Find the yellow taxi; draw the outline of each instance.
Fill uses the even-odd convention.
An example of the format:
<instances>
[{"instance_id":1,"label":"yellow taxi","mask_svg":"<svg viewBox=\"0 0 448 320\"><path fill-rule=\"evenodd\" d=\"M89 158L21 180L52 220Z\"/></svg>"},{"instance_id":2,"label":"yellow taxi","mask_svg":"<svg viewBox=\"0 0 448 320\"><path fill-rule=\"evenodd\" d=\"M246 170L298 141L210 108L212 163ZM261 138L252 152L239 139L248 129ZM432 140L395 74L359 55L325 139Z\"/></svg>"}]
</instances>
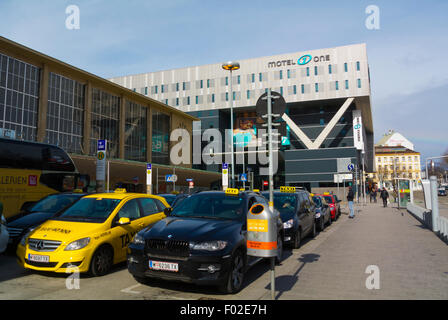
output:
<instances>
[{"instance_id":1,"label":"yellow taxi","mask_svg":"<svg viewBox=\"0 0 448 320\"><path fill-rule=\"evenodd\" d=\"M104 193L85 196L59 215L47 221L24 236L17 248L18 263L26 268L43 271L64 272L88 272L96 277L108 273L112 265L126 260L126 249L136 233L166 217L164 209L170 207L164 198L152 195L132 193L128 193L123 189L118 189L113 193Z\"/></svg>"}]
</instances>

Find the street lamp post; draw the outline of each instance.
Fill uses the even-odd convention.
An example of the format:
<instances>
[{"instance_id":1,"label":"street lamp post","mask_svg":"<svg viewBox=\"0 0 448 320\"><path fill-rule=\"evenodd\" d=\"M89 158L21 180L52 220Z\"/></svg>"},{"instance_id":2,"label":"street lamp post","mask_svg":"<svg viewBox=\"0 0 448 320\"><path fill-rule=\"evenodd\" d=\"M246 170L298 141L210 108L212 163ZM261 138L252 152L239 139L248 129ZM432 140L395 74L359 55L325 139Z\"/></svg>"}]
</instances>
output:
<instances>
[{"instance_id":1,"label":"street lamp post","mask_svg":"<svg viewBox=\"0 0 448 320\"><path fill-rule=\"evenodd\" d=\"M234 127L233 120L233 99L232 78L232 71L240 69L240 66L238 62L234 62L230 61L222 64L222 69L230 71L230 102L231 108L230 106L231 114L231 125L230 123L231 129L231 186L234 187L234 144L233 137L234 139L233 131Z\"/></svg>"}]
</instances>

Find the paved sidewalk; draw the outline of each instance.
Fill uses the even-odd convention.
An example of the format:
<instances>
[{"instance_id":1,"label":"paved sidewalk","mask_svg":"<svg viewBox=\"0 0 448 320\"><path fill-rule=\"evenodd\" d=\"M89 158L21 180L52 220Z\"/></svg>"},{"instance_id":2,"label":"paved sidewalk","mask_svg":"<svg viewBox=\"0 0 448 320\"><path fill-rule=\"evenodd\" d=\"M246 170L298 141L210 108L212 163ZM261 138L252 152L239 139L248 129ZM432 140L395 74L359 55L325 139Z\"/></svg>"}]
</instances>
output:
<instances>
[{"instance_id":1,"label":"paved sidewalk","mask_svg":"<svg viewBox=\"0 0 448 320\"><path fill-rule=\"evenodd\" d=\"M360 210L353 220L344 215L337 222L299 249L293 251L283 264L277 268L277 298L282 299L448 299L448 246L427 229L423 228L419 222L405 211L392 208L384 208L378 203L356 207ZM366 289L366 280L370 274L366 273L366 268L370 265L378 266L380 273L380 289ZM264 284L269 283L267 272L262 279L257 281L239 295L249 300L257 297L257 283L264 280ZM269 290L257 298L270 299ZM270 289L268 284L260 290Z\"/></svg>"}]
</instances>

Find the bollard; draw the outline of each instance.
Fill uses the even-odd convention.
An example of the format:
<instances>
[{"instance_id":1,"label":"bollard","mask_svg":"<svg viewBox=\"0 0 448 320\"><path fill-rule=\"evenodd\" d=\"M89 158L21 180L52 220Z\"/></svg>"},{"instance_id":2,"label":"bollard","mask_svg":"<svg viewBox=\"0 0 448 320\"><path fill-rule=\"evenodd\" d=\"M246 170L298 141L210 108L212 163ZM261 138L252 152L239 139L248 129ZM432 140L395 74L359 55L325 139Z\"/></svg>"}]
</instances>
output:
<instances>
[{"instance_id":1,"label":"bollard","mask_svg":"<svg viewBox=\"0 0 448 320\"><path fill-rule=\"evenodd\" d=\"M437 177L435 176L431 176L430 179L431 202L432 208L432 228L433 232L437 233L439 230L438 222L439 218L438 194L438 186Z\"/></svg>"}]
</instances>

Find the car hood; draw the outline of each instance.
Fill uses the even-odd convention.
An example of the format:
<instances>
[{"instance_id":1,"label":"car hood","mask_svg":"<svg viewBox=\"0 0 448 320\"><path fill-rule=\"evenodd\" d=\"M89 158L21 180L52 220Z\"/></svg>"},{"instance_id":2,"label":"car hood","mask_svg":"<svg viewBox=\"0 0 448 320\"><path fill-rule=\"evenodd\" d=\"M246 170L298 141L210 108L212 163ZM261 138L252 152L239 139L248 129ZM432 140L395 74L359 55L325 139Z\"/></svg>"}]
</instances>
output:
<instances>
[{"instance_id":1,"label":"car hood","mask_svg":"<svg viewBox=\"0 0 448 320\"><path fill-rule=\"evenodd\" d=\"M147 239L166 239L183 240L197 242L209 240L223 240L228 238L229 233L234 231L241 230L242 225L242 221L224 220L219 220L200 218L172 217L168 217L156 223L152 228L146 230L144 236Z\"/></svg>"},{"instance_id":2,"label":"car hood","mask_svg":"<svg viewBox=\"0 0 448 320\"><path fill-rule=\"evenodd\" d=\"M96 223L80 222L72 222L52 220L48 220L34 230L30 236L32 238L54 240L68 243L72 241L80 239L86 237L91 237L105 229L105 224Z\"/></svg>"},{"instance_id":3,"label":"car hood","mask_svg":"<svg viewBox=\"0 0 448 320\"><path fill-rule=\"evenodd\" d=\"M293 212L282 212L280 213L280 217L283 223L284 222L285 222L289 220L294 219L295 213Z\"/></svg>"},{"instance_id":4,"label":"car hood","mask_svg":"<svg viewBox=\"0 0 448 320\"><path fill-rule=\"evenodd\" d=\"M21 228L23 229L35 226L40 224L51 218L55 215L55 213L45 212L33 212L7 223L8 227L17 228Z\"/></svg>"}]
</instances>

